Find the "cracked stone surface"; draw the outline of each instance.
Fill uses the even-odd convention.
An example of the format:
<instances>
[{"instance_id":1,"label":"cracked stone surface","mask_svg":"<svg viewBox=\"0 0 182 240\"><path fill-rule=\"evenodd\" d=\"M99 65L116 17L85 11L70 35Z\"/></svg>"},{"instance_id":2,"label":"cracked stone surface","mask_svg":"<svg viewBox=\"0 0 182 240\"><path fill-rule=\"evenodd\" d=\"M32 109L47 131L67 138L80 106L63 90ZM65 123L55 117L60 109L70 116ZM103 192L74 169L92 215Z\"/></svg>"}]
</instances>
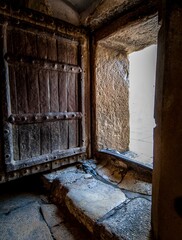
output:
<instances>
[{"instance_id":1,"label":"cracked stone surface","mask_svg":"<svg viewBox=\"0 0 182 240\"><path fill-rule=\"evenodd\" d=\"M0 188L1 195L0 196L0 239L5 240L47 240L76 240L85 239L90 240L91 236L87 233L83 227L79 225L74 220L70 219L67 215L63 214L63 209L59 209L56 205L50 203L46 196L41 194L38 192L29 191L26 182L25 185L27 192L24 191L20 185L20 181L18 184L13 184L13 187L8 185L4 185L4 187ZM31 184L32 187L32 181Z\"/></svg>"},{"instance_id":2,"label":"cracked stone surface","mask_svg":"<svg viewBox=\"0 0 182 240\"><path fill-rule=\"evenodd\" d=\"M135 240L137 239L146 240L150 239L150 231L151 227L150 225L151 219L150 215L151 207L151 202L143 198L136 198L123 205L120 209L116 210L115 213L103 221L99 223L99 224L96 230L101 240L118 240L122 239L129 240Z\"/></svg>"},{"instance_id":3,"label":"cracked stone surface","mask_svg":"<svg viewBox=\"0 0 182 240\"><path fill-rule=\"evenodd\" d=\"M102 217L111 210L122 203L126 200L125 194L121 191L111 186L94 179L90 179L83 182L76 187L70 188L70 190L66 196L65 203L71 213L82 223L87 227L89 231L93 232L93 228L95 223L98 219Z\"/></svg>"},{"instance_id":4,"label":"cracked stone surface","mask_svg":"<svg viewBox=\"0 0 182 240\"><path fill-rule=\"evenodd\" d=\"M63 215L57 207L56 205L52 204L44 204L42 205L41 206L41 210L44 218L48 226L51 228L55 226L60 224L60 223L64 222L64 217Z\"/></svg>"},{"instance_id":5,"label":"cracked stone surface","mask_svg":"<svg viewBox=\"0 0 182 240\"><path fill-rule=\"evenodd\" d=\"M124 178L120 184L118 186L121 188L129 190L132 192L136 192L148 195L152 195L152 185L153 184L142 181L138 178L138 176L133 170L127 172Z\"/></svg>"},{"instance_id":6,"label":"cracked stone surface","mask_svg":"<svg viewBox=\"0 0 182 240\"><path fill-rule=\"evenodd\" d=\"M133 171L126 168L118 168L113 165L103 163L98 165L91 162L84 162L83 166L79 165L71 168L63 169L56 173L56 177L53 182L52 193L54 200L64 205L72 215L92 233L95 235L96 239L148 239L150 232L151 190L151 184L141 180L140 175ZM60 231L54 228L56 235ZM112 218L112 216L117 218ZM142 230L140 227L141 224Z\"/></svg>"},{"instance_id":7,"label":"cracked stone surface","mask_svg":"<svg viewBox=\"0 0 182 240\"><path fill-rule=\"evenodd\" d=\"M64 203L68 208L70 213L74 215L80 223L84 224L90 232L93 232L93 228L96 221L102 217L111 210L116 207L122 203L126 200L125 194L121 190L114 187L108 184L102 182L95 178L90 174L84 172L83 170L75 168L76 169L70 168L72 169L64 169L56 173L56 180L52 183L56 185L55 186L52 194L53 198L52 199L58 203ZM49 176L45 176L49 181Z\"/></svg>"},{"instance_id":8,"label":"cracked stone surface","mask_svg":"<svg viewBox=\"0 0 182 240\"><path fill-rule=\"evenodd\" d=\"M43 219L40 213L39 208L40 210L40 206L39 204L35 202L36 203L31 203L25 206L12 211L7 214L2 214L0 217L0 233L1 239L6 240L12 239L25 240L51 240L53 239L47 225Z\"/></svg>"}]
</instances>

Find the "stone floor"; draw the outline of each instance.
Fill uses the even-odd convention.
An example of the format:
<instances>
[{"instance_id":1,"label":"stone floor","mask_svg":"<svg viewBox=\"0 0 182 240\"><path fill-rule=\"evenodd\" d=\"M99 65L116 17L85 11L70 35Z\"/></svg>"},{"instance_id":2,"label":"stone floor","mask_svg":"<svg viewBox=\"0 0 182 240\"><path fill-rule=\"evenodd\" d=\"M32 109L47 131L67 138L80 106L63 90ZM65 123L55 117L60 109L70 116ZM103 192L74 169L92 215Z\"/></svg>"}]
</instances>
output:
<instances>
[{"instance_id":1,"label":"stone floor","mask_svg":"<svg viewBox=\"0 0 182 240\"><path fill-rule=\"evenodd\" d=\"M51 193L51 198L53 202L65 206L72 215L91 232L95 240L123 240L146 240L151 239L150 225L151 219L151 183L143 181L137 173L130 169L115 168L114 166L95 164L94 161L87 162L81 165L72 166L43 176L44 185Z\"/></svg>"},{"instance_id":2,"label":"stone floor","mask_svg":"<svg viewBox=\"0 0 182 240\"><path fill-rule=\"evenodd\" d=\"M150 217L151 207L151 183L144 181L139 174L130 169L124 168L119 168L113 165L100 163L93 160L89 160L49 173L38 176L34 176L5 184L0 186L0 239L5 240L88 240L123 240L146 240L151 239L150 227L151 215ZM42 184L46 192L41 189Z\"/></svg>"},{"instance_id":3,"label":"stone floor","mask_svg":"<svg viewBox=\"0 0 182 240\"><path fill-rule=\"evenodd\" d=\"M38 183L38 179L31 178L27 182L27 179L22 181L17 181L6 184L0 187L1 194L0 199L0 239L3 240L71 240L82 240L91 239L90 234L72 218L68 218L68 216L64 213L55 205L49 202L46 195L42 194L40 189L37 188Z\"/></svg>"}]
</instances>

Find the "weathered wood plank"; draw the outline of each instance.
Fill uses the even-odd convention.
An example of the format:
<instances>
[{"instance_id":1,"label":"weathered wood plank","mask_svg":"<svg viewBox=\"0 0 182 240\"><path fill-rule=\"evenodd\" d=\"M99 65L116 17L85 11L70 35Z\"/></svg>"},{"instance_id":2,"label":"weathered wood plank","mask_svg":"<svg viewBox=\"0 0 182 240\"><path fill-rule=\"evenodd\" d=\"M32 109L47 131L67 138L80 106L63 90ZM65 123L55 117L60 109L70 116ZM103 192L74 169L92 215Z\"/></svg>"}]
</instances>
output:
<instances>
[{"instance_id":1,"label":"weathered wood plank","mask_svg":"<svg viewBox=\"0 0 182 240\"><path fill-rule=\"evenodd\" d=\"M38 53L38 57L42 59L47 59L48 53L47 43L47 39L46 36L42 35L38 35L37 38L37 45L38 51L37 51Z\"/></svg>"},{"instance_id":2,"label":"weathered wood plank","mask_svg":"<svg viewBox=\"0 0 182 240\"><path fill-rule=\"evenodd\" d=\"M39 96L40 102L40 112L44 113L46 112L50 112L50 100L49 81L49 72L45 70L41 70L39 73L39 84L40 98ZM50 130L50 123L42 123L41 126L41 132L40 130L41 136L41 154L45 154L50 153L51 149L51 145L50 141L51 137Z\"/></svg>"},{"instance_id":3,"label":"weathered wood plank","mask_svg":"<svg viewBox=\"0 0 182 240\"><path fill-rule=\"evenodd\" d=\"M11 53L12 55L13 51L13 46L12 31L9 29L7 29L7 47L8 53Z\"/></svg>"},{"instance_id":4,"label":"weathered wood plank","mask_svg":"<svg viewBox=\"0 0 182 240\"><path fill-rule=\"evenodd\" d=\"M48 54L48 59L54 61L58 60L57 59L57 42L56 38L47 38L47 42Z\"/></svg>"},{"instance_id":5,"label":"weathered wood plank","mask_svg":"<svg viewBox=\"0 0 182 240\"><path fill-rule=\"evenodd\" d=\"M39 89L38 72L34 67L32 64L31 66L27 67L27 77L28 97L28 109L29 113L34 113L32 114L38 113L40 112L39 97ZM35 157L40 155L40 125L38 124L32 124L28 126L30 131L29 134L30 153L31 157ZM33 57L37 57L37 39L36 34L35 34L28 32L26 34L26 55Z\"/></svg>"},{"instance_id":6,"label":"weathered wood plank","mask_svg":"<svg viewBox=\"0 0 182 240\"><path fill-rule=\"evenodd\" d=\"M32 68L27 68L27 78L28 100L28 112L31 113L39 113L40 109L39 104L39 87L38 78L38 74L36 70Z\"/></svg>"},{"instance_id":7,"label":"weathered wood plank","mask_svg":"<svg viewBox=\"0 0 182 240\"><path fill-rule=\"evenodd\" d=\"M77 75L68 73L68 112L77 111L78 107L77 94L78 90L77 92L76 76ZM69 121L69 148L76 147L78 144L78 133L79 135L78 126L78 122L73 120Z\"/></svg>"},{"instance_id":8,"label":"weathered wood plank","mask_svg":"<svg viewBox=\"0 0 182 240\"><path fill-rule=\"evenodd\" d=\"M51 71L49 76L50 88L50 108L51 112L57 112L59 111L59 107L58 90L58 72L54 71ZM52 152L60 149L60 137L59 122L52 122L51 125L51 146Z\"/></svg>"},{"instance_id":9,"label":"weathered wood plank","mask_svg":"<svg viewBox=\"0 0 182 240\"><path fill-rule=\"evenodd\" d=\"M15 77L16 75L16 82L17 106L18 112L19 114L24 113L28 113L28 108L27 93L27 89L26 76L27 78L26 68L22 66L20 66L16 68Z\"/></svg>"},{"instance_id":10,"label":"weathered wood plank","mask_svg":"<svg viewBox=\"0 0 182 240\"><path fill-rule=\"evenodd\" d=\"M68 63L67 56L67 43L65 39L64 38L60 38L60 40L59 38L57 42L58 50L57 48L58 54L58 60L59 62Z\"/></svg>"},{"instance_id":11,"label":"weathered wood plank","mask_svg":"<svg viewBox=\"0 0 182 240\"><path fill-rule=\"evenodd\" d=\"M37 55L37 43L36 34L31 33L27 32L26 35L26 55L33 57L36 57Z\"/></svg>"},{"instance_id":12,"label":"weathered wood plank","mask_svg":"<svg viewBox=\"0 0 182 240\"><path fill-rule=\"evenodd\" d=\"M15 71L13 66L9 66L9 78L10 88L11 104L11 112L15 114L18 113L17 106L17 99L16 84Z\"/></svg>"},{"instance_id":13,"label":"weathered wood plank","mask_svg":"<svg viewBox=\"0 0 182 240\"><path fill-rule=\"evenodd\" d=\"M12 32L13 52L16 55L23 55L25 54L26 44L26 33L22 31L17 29L13 29Z\"/></svg>"},{"instance_id":14,"label":"weathered wood plank","mask_svg":"<svg viewBox=\"0 0 182 240\"><path fill-rule=\"evenodd\" d=\"M68 50L67 57L67 63L70 64L76 64L74 65L78 64L78 43L76 42L68 42L67 45L67 52Z\"/></svg>"},{"instance_id":15,"label":"weathered wood plank","mask_svg":"<svg viewBox=\"0 0 182 240\"><path fill-rule=\"evenodd\" d=\"M19 126L19 142L20 156L20 160L24 160L30 158L31 158L31 152L30 143L30 139L29 135L31 130L31 125L23 125Z\"/></svg>"},{"instance_id":16,"label":"weathered wood plank","mask_svg":"<svg viewBox=\"0 0 182 240\"><path fill-rule=\"evenodd\" d=\"M67 81L68 101L68 112L77 111L78 109L78 94L77 75L70 73L68 73L67 76ZM71 121L73 120L69 121L69 148L70 148L78 146L78 137L79 133L78 126L78 121ZM76 42L68 42L68 48L67 46L68 52L67 54L68 58L68 63L71 64L75 64L75 66L78 62L78 46Z\"/></svg>"},{"instance_id":17,"label":"weathered wood plank","mask_svg":"<svg viewBox=\"0 0 182 240\"><path fill-rule=\"evenodd\" d=\"M40 71L39 72L39 96L40 112L42 113L51 111L50 110L50 101L49 84L49 72L46 70L42 70Z\"/></svg>"},{"instance_id":18,"label":"weathered wood plank","mask_svg":"<svg viewBox=\"0 0 182 240\"><path fill-rule=\"evenodd\" d=\"M49 154L51 151L51 132L50 123L42 123L41 126L41 131L40 129L41 135L41 152L42 156L44 154Z\"/></svg>"},{"instance_id":19,"label":"weathered wood plank","mask_svg":"<svg viewBox=\"0 0 182 240\"><path fill-rule=\"evenodd\" d=\"M16 125L12 127L13 141L13 150L14 160L16 161L20 159L20 155L19 152L20 154L19 150L20 152L19 145L19 126Z\"/></svg>"},{"instance_id":20,"label":"weathered wood plank","mask_svg":"<svg viewBox=\"0 0 182 240\"><path fill-rule=\"evenodd\" d=\"M59 85L58 83L59 91L59 108L60 112L67 112L68 108L67 110L67 73L59 73ZM60 124L60 148L63 149L67 149L68 147L68 121L61 121Z\"/></svg>"}]
</instances>

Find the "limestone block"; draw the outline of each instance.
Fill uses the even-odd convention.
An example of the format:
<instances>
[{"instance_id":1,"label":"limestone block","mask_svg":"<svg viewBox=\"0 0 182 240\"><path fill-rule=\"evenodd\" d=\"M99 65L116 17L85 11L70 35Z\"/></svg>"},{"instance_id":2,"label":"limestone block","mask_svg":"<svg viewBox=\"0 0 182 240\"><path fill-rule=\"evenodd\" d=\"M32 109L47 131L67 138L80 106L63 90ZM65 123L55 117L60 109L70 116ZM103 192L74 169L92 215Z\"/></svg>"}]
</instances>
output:
<instances>
[{"instance_id":1,"label":"limestone block","mask_svg":"<svg viewBox=\"0 0 182 240\"><path fill-rule=\"evenodd\" d=\"M139 179L137 173L133 171L131 170L132 171L128 171L121 183L118 186L123 189L126 189L133 192L136 192L148 195L152 195L152 184L147 182L145 182Z\"/></svg>"},{"instance_id":2,"label":"limestone block","mask_svg":"<svg viewBox=\"0 0 182 240\"><path fill-rule=\"evenodd\" d=\"M151 219L151 202L148 200L141 198L132 199L129 203L125 204L118 210L113 214L102 222L101 222L99 228L98 226L97 231L99 231L99 239L104 240L123 240L121 239L130 240L136 240L140 239L142 240L146 240L150 239L150 233L151 227L150 223Z\"/></svg>"}]
</instances>

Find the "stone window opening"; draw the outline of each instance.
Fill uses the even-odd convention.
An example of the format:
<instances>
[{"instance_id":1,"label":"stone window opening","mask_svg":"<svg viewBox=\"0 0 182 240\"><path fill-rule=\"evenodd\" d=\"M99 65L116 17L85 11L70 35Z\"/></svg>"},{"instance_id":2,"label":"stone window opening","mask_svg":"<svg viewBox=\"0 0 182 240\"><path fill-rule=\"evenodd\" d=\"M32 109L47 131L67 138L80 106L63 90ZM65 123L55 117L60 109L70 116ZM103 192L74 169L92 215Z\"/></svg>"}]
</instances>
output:
<instances>
[{"instance_id":1,"label":"stone window opening","mask_svg":"<svg viewBox=\"0 0 182 240\"><path fill-rule=\"evenodd\" d=\"M155 85L156 63L156 59L157 45L153 45L149 44L139 51L134 51L130 54L127 54L123 51L110 48L102 43L98 43L96 50L96 129L97 149L103 151L108 151L112 153L120 154L122 157L127 158L151 167L153 163L153 129L155 125L154 116L154 101Z\"/></svg>"}]
</instances>

